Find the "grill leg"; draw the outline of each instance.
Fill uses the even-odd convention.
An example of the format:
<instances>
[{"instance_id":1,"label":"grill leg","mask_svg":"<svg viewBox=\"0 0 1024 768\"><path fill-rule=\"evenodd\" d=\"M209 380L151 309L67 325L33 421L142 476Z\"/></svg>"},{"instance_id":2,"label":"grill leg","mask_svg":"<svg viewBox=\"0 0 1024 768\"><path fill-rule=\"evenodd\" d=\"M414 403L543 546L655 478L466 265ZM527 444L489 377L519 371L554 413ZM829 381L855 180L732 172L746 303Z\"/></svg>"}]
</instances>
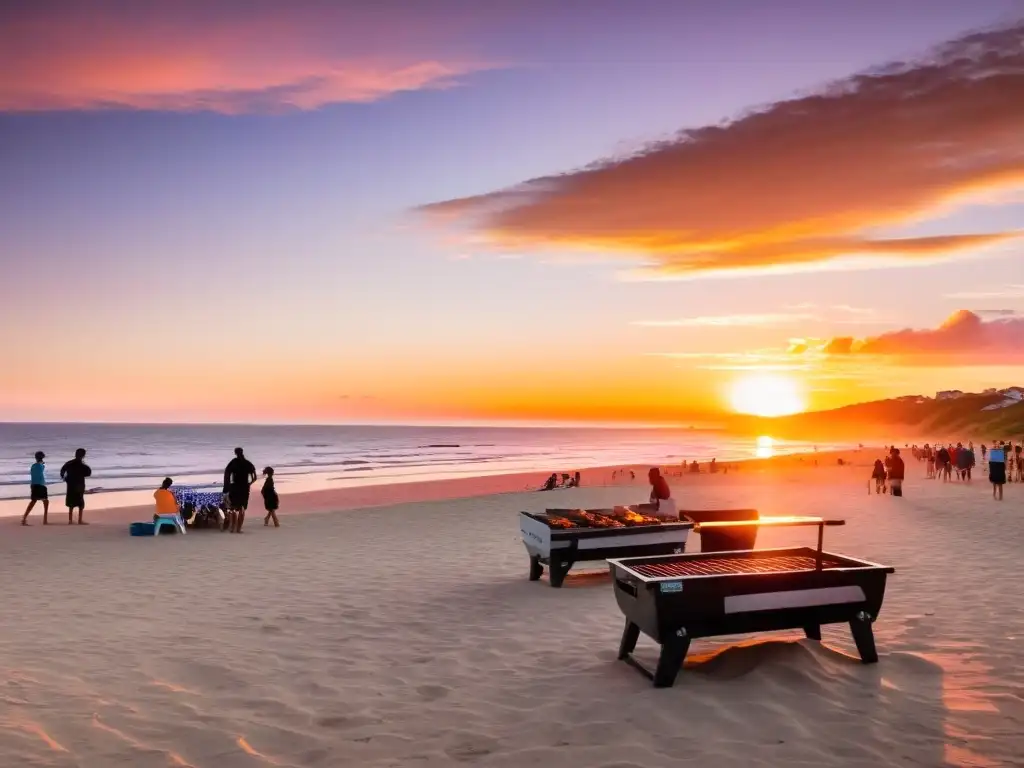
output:
<instances>
[{"instance_id":1,"label":"grill leg","mask_svg":"<svg viewBox=\"0 0 1024 768\"><path fill-rule=\"evenodd\" d=\"M689 636L681 629L675 635L668 638L661 648L658 664L653 677L654 688L667 688L672 687L685 658L690 642Z\"/></svg>"},{"instance_id":2,"label":"grill leg","mask_svg":"<svg viewBox=\"0 0 1024 768\"><path fill-rule=\"evenodd\" d=\"M639 636L639 627L627 619L625 625L620 644L618 655L618 660L626 660L635 649Z\"/></svg>"},{"instance_id":3,"label":"grill leg","mask_svg":"<svg viewBox=\"0 0 1024 768\"><path fill-rule=\"evenodd\" d=\"M850 627L858 651L863 663L867 664L876 663L878 659L873 633L871 617L865 612L860 612L857 617L850 621Z\"/></svg>"},{"instance_id":4,"label":"grill leg","mask_svg":"<svg viewBox=\"0 0 1024 768\"><path fill-rule=\"evenodd\" d=\"M549 564L549 575L551 586L557 588L561 587L567 574L573 565L572 561L565 562L552 560Z\"/></svg>"},{"instance_id":5,"label":"grill leg","mask_svg":"<svg viewBox=\"0 0 1024 768\"><path fill-rule=\"evenodd\" d=\"M530 562L529 581L537 581L543 573L543 567L538 556L530 556Z\"/></svg>"},{"instance_id":6,"label":"grill leg","mask_svg":"<svg viewBox=\"0 0 1024 768\"><path fill-rule=\"evenodd\" d=\"M806 625L804 628L805 634L807 638L812 640L821 641L821 634L820 625L814 624L812 625Z\"/></svg>"}]
</instances>

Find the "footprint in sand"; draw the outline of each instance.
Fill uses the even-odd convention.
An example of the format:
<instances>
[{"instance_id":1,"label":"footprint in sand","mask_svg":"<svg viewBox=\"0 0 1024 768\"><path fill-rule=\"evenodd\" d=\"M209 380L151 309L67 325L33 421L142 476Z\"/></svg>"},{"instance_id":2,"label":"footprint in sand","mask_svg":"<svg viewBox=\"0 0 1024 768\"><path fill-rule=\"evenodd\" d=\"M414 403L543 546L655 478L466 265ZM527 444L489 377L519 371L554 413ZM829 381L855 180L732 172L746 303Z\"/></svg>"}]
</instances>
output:
<instances>
[{"instance_id":1,"label":"footprint in sand","mask_svg":"<svg viewBox=\"0 0 1024 768\"><path fill-rule=\"evenodd\" d=\"M458 737L455 744L445 749L445 753L451 758L460 762L469 762L493 753L498 749L499 745L497 741L481 734L464 733Z\"/></svg>"},{"instance_id":2,"label":"footprint in sand","mask_svg":"<svg viewBox=\"0 0 1024 768\"><path fill-rule=\"evenodd\" d=\"M355 728L370 725L379 724L381 720L362 716L330 716L321 718L316 721L317 725L326 728L336 729Z\"/></svg>"},{"instance_id":3,"label":"footprint in sand","mask_svg":"<svg viewBox=\"0 0 1024 768\"><path fill-rule=\"evenodd\" d=\"M445 697L450 693L450 688L438 685L421 685L416 688L417 693L426 701L431 702L436 701Z\"/></svg>"}]
</instances>

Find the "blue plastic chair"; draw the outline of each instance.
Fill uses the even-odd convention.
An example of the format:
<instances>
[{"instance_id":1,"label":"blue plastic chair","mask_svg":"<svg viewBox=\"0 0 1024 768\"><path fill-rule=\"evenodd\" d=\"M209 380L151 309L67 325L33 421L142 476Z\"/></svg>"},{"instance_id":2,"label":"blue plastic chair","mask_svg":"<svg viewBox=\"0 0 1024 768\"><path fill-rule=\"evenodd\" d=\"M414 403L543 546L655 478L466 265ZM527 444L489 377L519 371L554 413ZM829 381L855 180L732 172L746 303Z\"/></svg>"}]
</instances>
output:
<instances>
[{"instance_id":1,"label":"blue plastic chair","mask_svg":"<svg viewBox=\"0 0 1024 768\"><path fill-rule=\"evenodd\" d=\"M161 528L168 525L178 529L182 535L186 533L186 527L179 513L173 514L158 514L154 515L153 536L159 535Z\"/></svg>"}]
</instances>

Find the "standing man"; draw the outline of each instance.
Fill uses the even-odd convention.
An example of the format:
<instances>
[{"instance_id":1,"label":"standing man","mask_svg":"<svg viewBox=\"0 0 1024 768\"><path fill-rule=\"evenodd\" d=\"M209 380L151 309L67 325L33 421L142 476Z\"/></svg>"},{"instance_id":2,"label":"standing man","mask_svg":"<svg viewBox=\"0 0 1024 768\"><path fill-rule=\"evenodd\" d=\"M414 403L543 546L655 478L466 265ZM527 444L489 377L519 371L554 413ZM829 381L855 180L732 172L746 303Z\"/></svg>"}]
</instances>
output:
<instances>
[{"instance_id":1,"label":"standing man","mask_svg":"<svg viewBox=\"0 0 1024 768\"><path fill-rule=\"evenodd\" d=\"M69 511L69 526L73 523L73 509L78 508L78 525L86 525L83 519L84 511L85 479L91 475L91 468L84 461L87 450L80 448L75 451L75 458L67 462L61 469L60 473L61 479L66 482L66 505Z\"/></svg>"},{"instance_id":2,"label":"standing man","mask_svg":"<svg viewBox=\"0 0 1024 768\"><path fill-rule=\"evenodd\" d=\"M904 462L901 457L899 449L893 446L891 449L891 460L888 472L890 491L893 496L902 497L902 485L905 475L905 467Z\"/></svg>"},{"instance_id":3,"label":"standing man","mask_svg":"<svg viewBox=\"0 0 1024 768\"><path fill-rule=\"evenodd\" d=\"M35 462L30 469L30 501L20 523L25 526L29 525L27 519L38 500L43 503L43 524L48 525L48 493L44 462L45 454L40 451L35 453Z\"/></svg>"},{"instance_id":4,"label":"standing man","mask_svg":"<svg viewBox=\"0 0 1024 768\"><path fill-rule=\"evenodd\" d=\"M248 505L251 485L256 481L257 477L255 466L245 458L243 448L237 447L234 452L236 457L230 461L226 467L224 477L224 491L228 496L231 513L229 531L235 533L241 533L245 514Z\"/></svg>"}]
</instances>

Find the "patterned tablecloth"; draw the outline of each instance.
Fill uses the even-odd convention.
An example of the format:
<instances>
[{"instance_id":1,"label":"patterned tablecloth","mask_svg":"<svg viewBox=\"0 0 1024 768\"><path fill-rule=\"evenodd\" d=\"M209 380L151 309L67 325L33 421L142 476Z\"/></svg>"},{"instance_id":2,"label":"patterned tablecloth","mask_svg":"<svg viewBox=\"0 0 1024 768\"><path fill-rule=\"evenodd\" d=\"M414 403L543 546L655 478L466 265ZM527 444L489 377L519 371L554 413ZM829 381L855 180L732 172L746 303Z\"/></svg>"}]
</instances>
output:
<instances>
[{"instance_id":1,"label":"patterned tablecloth","mask_svg":"<svg viewBox=\"0 0 1024 768\"><path fill-rule=\"evenodd\" d=\"M223 504L224 498L224 494L220 492L203 491L199 491L193 488L183 487L179 488L173 488L172 492L176 499L180 508L184 508L186 505L191 504L198 510L207 507L219 507Z\"/></svg>"}]
</instances>

